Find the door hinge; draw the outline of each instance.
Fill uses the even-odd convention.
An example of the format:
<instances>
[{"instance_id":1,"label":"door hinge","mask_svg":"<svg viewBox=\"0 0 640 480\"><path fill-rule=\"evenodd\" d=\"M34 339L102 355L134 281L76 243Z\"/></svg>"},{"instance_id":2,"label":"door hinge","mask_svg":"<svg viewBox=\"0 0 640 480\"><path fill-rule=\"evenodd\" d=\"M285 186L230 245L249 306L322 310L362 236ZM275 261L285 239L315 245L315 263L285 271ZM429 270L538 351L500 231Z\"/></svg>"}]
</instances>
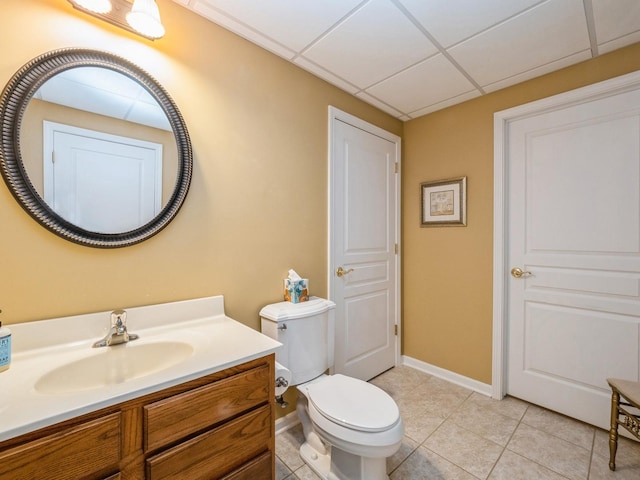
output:
<instances>
[{"instance_id":1,"label":"door hinge","mask_svg":"<svg viewBox=\"0 0 640 480\"><path fill-rule=\"evenodd\" d=\"M399 170L399 166L398 162L395 162L394 166L394 170L396 174L397 174Z\"/></svg>"},{"instance_id":2,"label":"door hinge","mask_svg":"<svg viewBox=\"0 0 640 480\"><path fill-rule=\"evenodd\" d=\"M396 243L394 247L395 254L397 255L399 251L399 247L397 243Z\"/></svg>"},{"instance_id":3,"label":"door hinge","mask_svg":"<svg viewBox=\"0 0 640 480\"><path fill-rule=\"evenodd\" d=\"M51 163L54 164L56 160L55 157L55 151L52 151L51 154Z\"/></svg>"},{"instance_id":4,"label":"door hinge","mask_svg":"<svg viewBox=\"0 0 640 480\"><path fill-rule=\"evenodd\" d=\"M396 323L394 326L394 332L397 337L398 334L398 326Z\"/></svg>"}]
</instances>

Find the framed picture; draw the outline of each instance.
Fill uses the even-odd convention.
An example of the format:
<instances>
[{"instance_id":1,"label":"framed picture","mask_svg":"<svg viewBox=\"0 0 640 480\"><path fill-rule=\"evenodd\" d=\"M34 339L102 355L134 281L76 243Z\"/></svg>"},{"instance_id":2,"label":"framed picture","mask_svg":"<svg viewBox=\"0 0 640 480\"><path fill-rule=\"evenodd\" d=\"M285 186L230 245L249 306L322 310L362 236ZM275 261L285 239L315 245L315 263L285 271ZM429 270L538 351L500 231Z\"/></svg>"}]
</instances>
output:
<instances>
[{"instance_id":1,"label":"framed picture","mask_svg":"<svg viewBox=\"0 0 640 480\"><path fill-rule=\"evenodd\" d=\"M421 183L421 227L440 226L466 226L466 186L467 176L458 178Z\"/></svg>"}]
</instances>

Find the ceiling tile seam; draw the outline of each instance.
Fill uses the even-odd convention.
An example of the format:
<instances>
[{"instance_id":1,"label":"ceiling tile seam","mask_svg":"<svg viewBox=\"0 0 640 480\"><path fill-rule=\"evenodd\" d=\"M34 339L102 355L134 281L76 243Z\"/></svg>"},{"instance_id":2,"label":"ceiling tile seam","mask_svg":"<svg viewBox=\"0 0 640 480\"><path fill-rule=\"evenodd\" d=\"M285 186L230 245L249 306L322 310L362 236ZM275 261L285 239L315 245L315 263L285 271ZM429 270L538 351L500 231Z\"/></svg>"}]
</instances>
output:
<instances>
[{"instance_id":1,"label":"ceiling tile seam","mask_svg":"<svg viewBox=\"0 0 640 480\"><path fill-rule=\"evenodd\" d=\"M407 115L413 115L421 111L435 106L439 104L445 103L460 97L464 97L470 93L474 92L474 90L471 90L442 99L430 104L410 111ZM411 118L417 118L416 116ZM478 96L474 98L479 98Z\"/></svg>"},{"instance_id":2,"label":"ceiling tile seam","mask_svg":"<svg viewBox=\"0 0 640 480\"><path fill-rule=\"evenodd\" d=\"M483 95L486 93L480 85L475 80L447 51L423 25L397 0L390 0L420 31L438 50L475 88Z\"/></svg>"},{"instance_id":3,"label":"ceiling tile seam","mask_svg":"<svg viewBox=\"0 0 640 480\"><path fill-rule=\"evenodd\" d=\"M519 72L515 74L495 81L484 85L485 88L497 83L501 83L508 82L510 79L524 75L531 71L539 69L551 64L562 61L564 59L572 57L581 53L589 51L591 53L590 49L585 49L575 52L574 52L559 58L555 58L554 60L538 65L533 68ZM556 68L546 73L537 75L529 79L537 78L544 75L549 74L556 72ZM522 81L519 81L515 83L522 83ZM500 90L505 88L507 87L501 87ZM493 91L489 93L494 93Z\"/></svg>"},{"instance_id":4,"label":"ceiling tile seam","mask_svg":"<svg viewBox=\"0 0 640 480\"><path fill-rule=\"evenodd\" d=\"M390 109L392 110L400 113L400 115L394 115L397 117L404 115L408 116L409 114L403 110L384 101L379 98L371 93L364 90L362 90L356 94L364 94L374 99L378 102L386 106ZM362 97L358 97L360 98L364 100Z\"/></svg>"},{"instance_id":5,"label":"ceiling tile seam","mask_svg":"<svg viewBox=\"0 0 640 480\"><path fill-rule=\"evenodd\" d=\"M355 94L363 93L368 95L371 97L397 111L402 112L406 115L411 115L411 113L425 109L442 102L450 100L462 95L465 95L477 89L473 84L474 89L442 99L430 104L424 105L407 112L382 100L374 94L368 91L369 89L374 87L401 74L410 69L435 57L441 53L437 52L432 55L425 58L373 84L356 92ZM480 90L481 95L485 95L487 93L482 90Z\"/></svg>"},{"instance_id":6,"label":"ceiling tile seam","mask_svg":"<svg viewBox=\"0 0 640 480\"><path fill-rule=\"evenodd\" d=\"M324 72L329 76L334 77L351 86L352 86L355 91L354 96L358 93L364 92L364 89L356 85L337 74L328 70L324 67L315 62L307 57L301 55L295 58L301 59L313 65ZM301 64L292 61L293 64L302 69L308 71ZM331 81L323 77L318 77L323 80L334 85ZM309 72L314 75L317 76L314 72Z\"/></svg>"},{"instance_id":7,"label":"ceiling tile seam","mask_svg":"<svg viewBox=\"0 0 640 480\"><path fill-rule=\"evenodd\" d=\"M362 88L363 92L378 85L387 81L427 61L441 54L440 50L435 52L435 53L419 60L379 80Z\"/></svg>"},{"instance_id":8,"label":"ceiling tile seam","mask_svg":"<svg viewBox=\"0 0 640 480\"><path fill-rule=\"evenodd\" d=\"M392 109L403 114L408 115L406 112L382 100L367 90L404 72L409 69L418 65L438 55L439 51L432 55L420 60L409 66L392 74L385 78L366 87L361 87L350 82L334 72L329 71L325 68L307 57L300 55L297 59L302 59L331 76L332 76L353 87L355 91L352 95L364 94L368 95ZM299 67L304 69L304 67L298 63L294 63ZM326 78L321 79L333 84L331 81ZM425 108L430 105L425 106L419 108Z\"/></svg>"},{"instance_id":9,"label":"ceiling tile seam","mask_svg":"<svg viewBox=\"0 0 640 480\"><path fill-rule=\"evenodd\" d=\"M602 43L598 43L599 48L613 42L617 42L627 37L640 33L640 30L633 30L635 31L628 32L607 40ZM638 42L636 41L637 42L632 42L634 43ZM628 42L627 45L629 44Z\"/></svg>"},{"instance_id":10,"label":"ceiling tile seam","mask_svg":"<svg viewBox=\"0 0 640 480\"><path fill-rule=\"evenodd\" d=\"M459 45L464 43L473 38L483 34L501 25L506 23L523 14L535 9L550 0L542 0L530 6L496 22L479 31L472 34L446 47L447 50L450 50ZM397 0L391 0L394 1L399 1Z\"/></svg>"},{"instance_id":11,"label":"ceiling tile seam","mask_svg":"<svg viewBox=\"0 0 640 480\"><path fill-rule=\"evenodd\" d=\"M298 51L292 59L292 61L302 56L310 49L341 25L347 20L354 15L370 2L370 0L364 0L347 13L341 18L336 21L332 25L304 47ZM304 60L308 60L306 56Z\"/></svg>"},{"instance_id":12,"label":"ceiling tile seam","mask_svg":"<svg viewBox=\"0 0 640 480\"><path fill-rule=\"evenodd\" d=\"M589 39L591 47L592 58L596 58L599 54L598 49L598 45L596 32L595 23L592 0L583 0L586 21Z\"/></svg>"},{"instance_id":13,"label":"ceiling tile seam","mask_svg":"<svg viewBox=\"0 0 640 480\"><path fill-rule=\"evenodd\" d=\"M209 8L216 11L220 15L229 19L239 25L241 25L255 34L259 37L266 39L275 44L281 47L286 51L290 52L293 56L290 58L285 57L269 49L263 45L259 44L243 35L238 32L234 31L229 28L218 23L211 19L209 21L222 28L236 35L241 37L266 51L277 55L290 61L295 57L296 51L284 44L276 40L226 12L212 5L208 5ZM194 9L196 4L194 3Z\"/></svg>"}]
</instances>

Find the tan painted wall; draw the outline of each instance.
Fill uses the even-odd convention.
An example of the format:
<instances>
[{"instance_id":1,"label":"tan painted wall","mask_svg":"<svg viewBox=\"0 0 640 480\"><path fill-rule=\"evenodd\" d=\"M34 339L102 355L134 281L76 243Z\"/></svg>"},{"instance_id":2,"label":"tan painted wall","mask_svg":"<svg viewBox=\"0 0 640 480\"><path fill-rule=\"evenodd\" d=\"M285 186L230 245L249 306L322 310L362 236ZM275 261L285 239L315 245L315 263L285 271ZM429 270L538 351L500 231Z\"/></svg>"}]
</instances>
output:
<instances>
[{"instance_id":1,"label":"tan painted wall","mask_svg":"<svg viewBox=\"0 0 640 480\"><path fill-rule=\"evenodd\" d=\"M121 249L103 250L74 245L42 228L18 206L4 183L0 181L0 319L7 324L75 314L224 294L227 314L252 327L259 328L258 311L264 304L282 300L282 280L292 266L311 281L312 294L326 296L327 141L328 105L335 106L400 135L402 123L266 51L197 16L170 0L158 0L168 35L154 43L75 11L66 0L1 0L0 5L1 30L0 85L4 85L23 64L44 52L65 47L84 47L110 51L136 63L162 83L185 116L194 149L194 175L187 201L175 220L158 235L139 245Z\"/></svg>"},{"instance_id":2,"label":"tan painted wall","mask_svg":"<svg viewBox=\"0 0 640 480\"><path fill-rule=\"evenodd\" d=\"M137 63L162 83L178 105L188 125L194 149L194 178L185 206L169 227L145 243L124 249L98 250L74 245L44 230L17 205L4 183L0 181L0 319L7 324L108 309L224 294L228 315L258 329L258 311L264 304L280 300L282 279L291 266L310 279L314 295L326 295L326 234L327 106L331 104L403 137L403 354L487 383L491 383L493 112L640 69L639 44L490 95L403 124L385 114L167 0L158 0L168 34L154 43L77 13L66 0L1 0L0 6L2 54L0 58L0 82L2 86L23 64L39 54L61 47L85 47L111 51ZM419 228L419 185L422 181L468 175L469 210L467 228Z\"/></svg>"},{"instance_id":3,"label":"tan painted wall","mask_svg":"<svg viewBox=\"0 0 640 480\"><path fill-rule=\"evenodd\" d=\"M492 335L493 164L493 113L640 69L640 43L565 69L405 123L404 130L403 187L403 354L491 385ZM468 227L420 228L420 182L456 177L468 176Z\"/></svg>"}]
</instances>

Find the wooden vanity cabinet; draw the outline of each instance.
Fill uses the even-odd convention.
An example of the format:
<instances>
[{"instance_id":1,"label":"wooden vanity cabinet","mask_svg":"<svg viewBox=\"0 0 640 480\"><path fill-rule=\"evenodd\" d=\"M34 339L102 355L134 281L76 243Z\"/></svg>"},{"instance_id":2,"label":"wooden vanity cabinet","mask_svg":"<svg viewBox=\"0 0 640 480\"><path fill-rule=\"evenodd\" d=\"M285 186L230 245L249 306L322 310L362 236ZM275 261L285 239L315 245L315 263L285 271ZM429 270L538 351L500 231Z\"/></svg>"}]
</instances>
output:
<instances>
[{"instance_id":1,"label":"wooden vanity cabinet","mask_svg":"<svg viewBox=\"0 0 640 480\"><path fill-rule=\"evenodd\" d=\"M48 480L162 480L166 479L203 480L266 480L275 478L274 375L274 356L270 355L210 375L55 425L0 443L0 478L14 480L44 478Z\"/></svg>"},{"instance_id":2,"label":"wooden vanity cabinet","mask_svg":"<svg viewBox=\"0 0 640 480\"><path fill-rule=\"evenodd\" d=\"M116 412L97 419L86 421L60 429L60 431L33 439L0 453L0 478L13 480L30 479L66 480L73 478L104 478L103 472L116 469L121 456L121 421L120 414Z\"/></svg>"}]
</instances>

